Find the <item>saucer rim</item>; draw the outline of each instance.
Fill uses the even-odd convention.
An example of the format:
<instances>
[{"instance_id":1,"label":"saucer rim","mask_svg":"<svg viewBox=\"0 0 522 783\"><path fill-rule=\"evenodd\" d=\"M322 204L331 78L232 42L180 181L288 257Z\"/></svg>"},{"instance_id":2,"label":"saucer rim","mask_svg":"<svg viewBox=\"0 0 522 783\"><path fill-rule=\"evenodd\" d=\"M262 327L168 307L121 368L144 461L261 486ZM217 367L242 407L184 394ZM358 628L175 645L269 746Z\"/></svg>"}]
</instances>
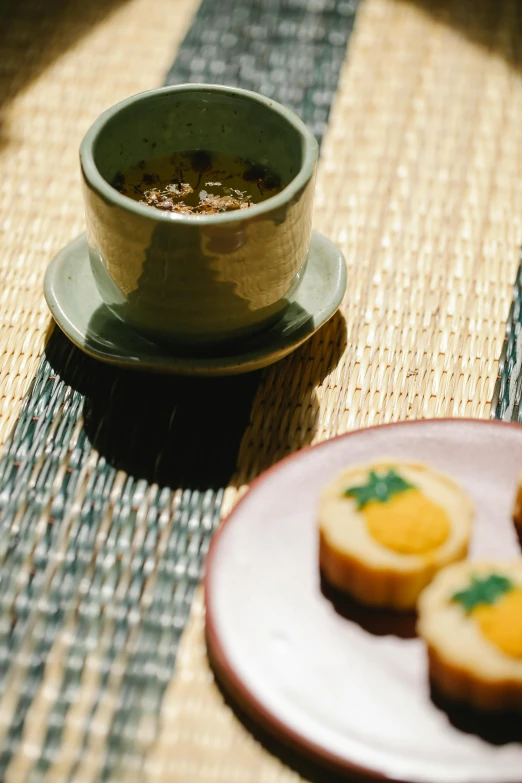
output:
<instances>
[{"instance_id":1,"label":"saucer rim","mask_svg":"<svg viewBox=\"0 0 522 783\"><path fill-rule=\"evenodd\" d=\"M323 302L312 312L310 322L297 328L295 340L289 336L283 346L274 340L258 345L249 352L247 344L243 352L221 357L181 357L174 354L146 355L145 346L153 343L137 333L144 345L133 355L125 355L89 344L87 336L70 317L61 294L56 292L56 282L60 280L62 269L69 259L71 252L78 251L79 246L88 244L85 231L64 246L53 258L47 267L44 279L44 295L54 321L69 340L84 353L92 358L112 366L138 371L187 376L228 376L248 373L272 365L298 348L331 319L340 306L346 290L347 280L346 263L342 252L327 236L313 229L311 247L316 242L321 242L335 258L335 275L332 281L332 295L328 306ZM276 325L267 331L267 335L278 326ZM110 318L117 319L112 313Z\"/></svg>"}]
</instances>

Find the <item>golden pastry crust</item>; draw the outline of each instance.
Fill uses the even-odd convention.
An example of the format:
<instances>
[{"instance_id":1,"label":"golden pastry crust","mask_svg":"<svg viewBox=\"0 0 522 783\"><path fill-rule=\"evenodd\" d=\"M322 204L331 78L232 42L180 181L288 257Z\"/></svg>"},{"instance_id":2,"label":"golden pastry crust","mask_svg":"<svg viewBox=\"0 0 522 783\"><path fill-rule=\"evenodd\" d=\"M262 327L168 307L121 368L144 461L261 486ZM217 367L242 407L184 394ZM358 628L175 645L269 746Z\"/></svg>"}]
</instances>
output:
<instances>
[{"instance_id":1,"label":"golden pastry crust","mask_svg":"<svg viewBox=\"0 0 522 783\"><path fill-rule=\"evenodd\" d=\"M414 609L421 592L442 567L466 557L470 538L473 507L468 495L451 479L421 463L382 459L375 462L346 469L322 490L319 506L319 529L320 537L319 554L321 571L329 583L362 603L370 606L406 610ZM449 522L449 533L443 543L428 553L418 554L405 554L381 545L371 534L364 515L353 498L345 496L346 489L365 482L371 471L380 472L394 470L422 493L424 497L442 509Z\"/></svg>"},{"instance_id":2,"label":"golden pastry crust","mask_svg":"<svg viewBox=\"0 0 522 783\"><path fill-rule=\"evenodd\" d=\"M485 579L492 574L508 578L516 591L522 590L522 560L510 563L490 561L459 563L444 569L423 592L418 603L419 617L417 627L419 635L427 644L430 679L440 693L451 701L462 703L482 711L502 711L511 710L522 711L522 657L507 654L486 636L480 624L480 612L485 608L492 614L502 599L502 595L492 604L478 604L475 610L469 610L453 596L469 588L473 578Z\"/></svg>"}]
</instances>

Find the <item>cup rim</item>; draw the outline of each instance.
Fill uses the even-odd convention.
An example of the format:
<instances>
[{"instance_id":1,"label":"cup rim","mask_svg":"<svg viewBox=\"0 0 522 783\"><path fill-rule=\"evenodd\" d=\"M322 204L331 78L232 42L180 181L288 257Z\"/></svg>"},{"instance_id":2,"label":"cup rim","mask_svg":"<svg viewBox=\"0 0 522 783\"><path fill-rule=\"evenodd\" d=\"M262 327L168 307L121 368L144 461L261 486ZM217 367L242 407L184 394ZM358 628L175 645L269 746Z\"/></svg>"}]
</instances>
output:
<instances>
[{"instance_id":1,"label":"cup rim","mask_svg":"<svg viewBox=\"0 0 522 783\"><path fill-rule=\"evenodd\" d=\"M205 83L183 83L140 92L117 103L103 112L90 127L84 136L80 145L80 162L83 173L87 181L102 197L135 214L160 222L172 223L173 222L207 224L234 222L240 218L245 219L252 218L282 206L294 197L306 184L313 174L318 155L318 144L315 137L304 123L292 110L264 95L245 89ZM262 104L280 115L297 130L304 142L304 157L298 173L279 193L242 211L233 211L208 215L185 215L177 213L166 213L136 201L121 193L108 183L99 171L94 159L93 150L97 139L111 118L127 107L147 100L159 94L194 92L207 91L243 96L248 99Z\"/></svg>"}]
</instances>

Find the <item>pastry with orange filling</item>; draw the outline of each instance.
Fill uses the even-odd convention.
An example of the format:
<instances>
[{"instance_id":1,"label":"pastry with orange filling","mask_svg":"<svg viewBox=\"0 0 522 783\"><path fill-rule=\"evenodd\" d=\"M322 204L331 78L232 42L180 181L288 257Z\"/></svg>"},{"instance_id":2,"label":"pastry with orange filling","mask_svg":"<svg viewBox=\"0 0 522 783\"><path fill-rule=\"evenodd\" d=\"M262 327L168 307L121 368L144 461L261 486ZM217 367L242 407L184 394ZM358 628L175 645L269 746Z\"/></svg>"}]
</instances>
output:
<instances>
[{"instance_id":1,"label":"pastry with orange filling","mask_svg":"<svg viewBox=\"0 0 522 783\"><path fill-rule=\"evenodd\" d=\"M347 469L324 488L319 502L320 566L324 577L330 584L364 604L401 610L414 609L420 594L439 569L466 556L470 537L473 509L467 494L451 479L427 466L419 463L382 460L377 462Z\"/></svg>"},{"instance_id":2,"label":"pastry with orange filling","mask_svg":"<svg viewBox=\"0 0 522 783\"><path fill-rule=\"evenodd\" d=\"M439 691L449 699L485 711L522 710L522 560L513 563L497 562L467 562L453 565L442 571L420 597L418 631L428 647L430 678Z\"/></svg>"}]
</instances>

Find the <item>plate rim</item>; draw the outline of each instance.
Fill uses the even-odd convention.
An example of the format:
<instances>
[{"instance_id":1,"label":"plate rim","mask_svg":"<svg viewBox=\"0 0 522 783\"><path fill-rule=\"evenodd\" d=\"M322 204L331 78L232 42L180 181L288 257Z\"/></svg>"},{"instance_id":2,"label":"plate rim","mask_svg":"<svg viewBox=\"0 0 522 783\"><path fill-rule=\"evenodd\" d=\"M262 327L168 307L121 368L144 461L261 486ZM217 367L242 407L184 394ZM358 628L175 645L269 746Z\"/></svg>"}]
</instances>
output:
<instances>
[{"instance_id":1,"label":"plate rim","mask_svg":"<svg viewBox=\"0 0 522 783\"><path fill-rule=\"evenodd\" d=\"M210 584L223 534L233 519L238 509L247 499L253 490L261 485L283 466L313 451L328 448L333 441L345 440L369 431L427 424L463 422L468 424L522 431L522 423L487 418L465 417L430 417L382 423L356 429L303 448L285 457L264 471L252 481L247 490L223 520L213 536L205 562L203 582L203 593L205 612L205 638L207 654L218 683L222 683L237 705L260 727L283 746L295 751L298 756L313 761L322 767L338 773L356 776L354 780L367 781L387 781L391 783L413 783L403 778L391 778L377 771L346 759L305 737L282 720L258 699L230 666L223 648L220 644L212 604Z\"/></svg>"},{"instance_id":2,"label":"plate rim","mask_svg":"<svg viewBox=\"0 0 522 783\"><path fill-rule=\"evenodd\" d=\"M313 314L309 326L303 334L303 325L297 329L294 337L279 345L267 344L267 350L261 353L258 349L248 351L248 347L224 358L221 364L215 364L215 356L204 360L198 357L146 356L144 349L136 352L135 356L124 356L117 352L112 353L84 341L84 336L63 307L62 300L56 293L56 282L60 275L61 267L66 264L71 252L79 252L84 242L87 250L87 236L85 231L66 243L54 256L46 267L43 284L45 300L55 323L65 335L77 348L90 357L109 365L132 370L182 376L202 377L239 375L262 369L283 359L305 343L336 314L345 295L347 286L347 266L345 256L337 244L323 232L313 229L312 238L331 247L332 259L335 251L336 260L335 265L336 277L332 285L331 304L327 309L322 303ZM319 323L314 323L314 317L319 315Z\"/></svg>"}]
</instances>

